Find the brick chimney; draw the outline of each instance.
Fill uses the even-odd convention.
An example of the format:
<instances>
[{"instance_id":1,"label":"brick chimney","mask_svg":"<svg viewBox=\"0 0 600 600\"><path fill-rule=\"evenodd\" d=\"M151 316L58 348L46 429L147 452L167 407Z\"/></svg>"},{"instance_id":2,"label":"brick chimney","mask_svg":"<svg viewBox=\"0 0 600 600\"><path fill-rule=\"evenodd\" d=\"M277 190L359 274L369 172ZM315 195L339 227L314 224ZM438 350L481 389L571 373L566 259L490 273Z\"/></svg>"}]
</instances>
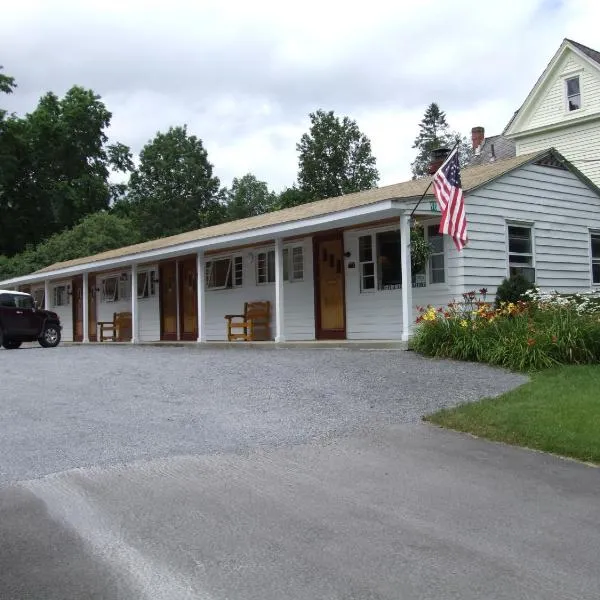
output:
<instances>
[{"instance_id":1,"label":"brick chimney","mask_svg":"<svg viewBox=\"0 0 600 600\"><path fill-rule=\"evenodd\" d=\"M431 153L431 161L428 169L428 173L432 175L437 171L448 157L451 150L447 148L440 148L434 149Z\"/></svg>"},{"instance_id":2,"label":"brick chimney","mask_svg":"<svg viewBox=\"0 0 600 600\"><path fill-rule=\"evenodd\" d=\"M479 154L479 150L483 144L485 137L485 132L484 127L478 126L472 128L472 144L473 150L475 154Z\"/></svg>"}]
</instances>

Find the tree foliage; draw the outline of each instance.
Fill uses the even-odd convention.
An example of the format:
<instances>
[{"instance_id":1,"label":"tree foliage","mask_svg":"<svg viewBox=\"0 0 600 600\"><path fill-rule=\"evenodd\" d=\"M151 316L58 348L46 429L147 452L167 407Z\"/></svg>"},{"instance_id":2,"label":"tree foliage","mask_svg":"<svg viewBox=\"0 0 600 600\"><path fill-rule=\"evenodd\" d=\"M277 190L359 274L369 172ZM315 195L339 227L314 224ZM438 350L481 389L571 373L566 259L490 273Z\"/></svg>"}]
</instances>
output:
<instances>
[{"instance_id":1,"label":"tree foliage","mask_svg":"<svg viewBox=\"0 0 600 600\"><path fill-rule=\"evenodd\" d=\"M61 100L53 93L45 94L31 113L23 117L11 115L1 121L0 150L0 253L12 255L24 249L27 244L36 244L51 235L75 224L87 215L109 207L112 193L109 176L112 169L128 171L132 166L129 149L121 144L109 145L106 131L110 124L111 114L99 97L92 91L74 85Z\"/></svg>"},{"instance_id":2,"label":"tree foliage","mask_svg":"<svg viewBox=\"0 0 600 600\"><path fill-rule=\"evenodd\" d=\"M460 141L459 150L459 161L462 167L468 163L472 155L472 151L467 139L456 132L450 130L445 112L434 102L429 105L425 111L424 116L419 125L419 132L412 147L418 150L417 156L411 165L413 180L427 175L431 159L432 151L441 148L453 148L456 143Z\"/></svg>"},{"instance_id":3,"label":"tree foliage","mask_svg":"<svg viewBox=\"0 0 600 600\"><path fill-rule=\"evenodd\" d=\"M0 255L0 280L27 274L55 263L91 255L108 250L136 243L140 240L139 235L130 219L116 215L106 211L100 211L86 217L74 227L53 235L45 241L36 247L30 246L24 251L10 258Z\"/></svg>"},{"instance_id":4,"label":"tree foliage","mask_svg":"<svg viewBox=\"0 0 600 600\"><path fill-rule=\"evenodd\" d=\"M240 178L234 178L232 184L231 189L225 190L225 196L227 205L226 212L226 216L227 220L235 220L262 214L273 210L277 196L269 190L266 182L260 181L252 174L249 173Z\"/></svg>"},{"instance_id":5,"label":"tree foliage","mask_svg":"<svg viewBox=\"0 0 600 600\"><path fill-rule=\"evenodd\" d=\"M287 187L277 195L274 206L274 210L289 208L310 202L316 199L311 193L301 189L294 185Z\"/></svg>"},{"instance_id":6,"label":"tree foliage","mask_svg":"<svg viewBox=\"0 0 600 600\"><path fill-rule=\"evenodd\" d=\"M380 178L376 166L376 160L372 154L370 141L359 129L357 123L346 116L341 119L331 111L319 110L309 115L311 126L309 132L304 134L297 146L299 154L299 167L298 180L299 188L312 199L328 198L369 189L375 186Z\"/></svg>"},{"instance_id":7,"label":"tree foliage","mask_svg":"<svg viewBox=\"0 0 600 600\"><path fill-rule=\"evenodd\" d=\"M219 179L213 175L213 169L201 140L187 133L187 126L170 128L165 134L160 132L141 150L139 167L133 172L130 178L127 200L130 204L131 215L139 230L143 239L159 238L217 223L223 220L225 210L219 188Z\"/></svg>"}]
</instances>

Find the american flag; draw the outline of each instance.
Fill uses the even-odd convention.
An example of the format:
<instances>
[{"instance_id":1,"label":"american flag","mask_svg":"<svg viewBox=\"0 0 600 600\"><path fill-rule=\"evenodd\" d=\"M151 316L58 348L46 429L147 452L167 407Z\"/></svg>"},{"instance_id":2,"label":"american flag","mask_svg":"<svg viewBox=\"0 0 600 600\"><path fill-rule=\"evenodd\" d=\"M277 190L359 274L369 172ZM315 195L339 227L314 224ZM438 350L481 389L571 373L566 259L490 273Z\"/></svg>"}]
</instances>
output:
<instances>
[{"instance_id":1,"label":"american flag","mask_svg":"<svg viewBox=\"0 0 600 600\"><path fill-rule=\"evenodd\" d=\"M447 159L434 175L433 181L434 193L442 215L439 232L451 236L458 250L462 250L467 242L467 224L458 157L458 147L456 147Z\"/></svg>"}]
</instances>

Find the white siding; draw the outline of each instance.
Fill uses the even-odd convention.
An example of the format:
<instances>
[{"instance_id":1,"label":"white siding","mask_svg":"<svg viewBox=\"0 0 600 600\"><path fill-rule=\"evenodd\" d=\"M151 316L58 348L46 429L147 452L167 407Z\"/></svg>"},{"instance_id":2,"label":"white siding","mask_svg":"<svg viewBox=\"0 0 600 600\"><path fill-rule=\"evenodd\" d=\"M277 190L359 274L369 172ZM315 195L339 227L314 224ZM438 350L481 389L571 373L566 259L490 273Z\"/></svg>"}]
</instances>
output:
<instances>
[{"instance_id":1,"label":"white siding","mask_svg":"<svg viewBox=\"0 0 600 600\"><path fill-rule=\"evenodd\" d=\"M352 254L346 261L346 326L348 339L402 339L402 289L360 291L360 271L358 257L358 240L360 236L396 228L392 224L388 226L347 231L344 235L344 249ZM418 314L416 307L431 304L437 307L445 305L462 292L461 281L462 258L458 253L449 238L444 237L446 280L444 284L427 285L421 288L413 288L413 323ZM355 263L355 268L348 268L348 263Z\"/></svg>"},{"instance_id":2,"label":"white siding","mask_svg":"<svg viewBox=\"0 0 600 600\"><path fill-rule=\"evenodd\" d=\"M64 341L73 341L73 318L72 297L69 293L67 297L67 304L62 306L54 306L54 288L61 285L65 285L72 289L72 283L70 279L65 280L53 281L50 285L50 310L56 313L59 317L62 326L61 339Z\"/></svg>"},{"instance_id":3,"label":"white siding","mask_svg":"<svg viewBox=\"0 0 600 600\"><path fill-rule=\"evenodd\" d=\"M158 341L160 338L160 320L159 297L159 288L157 283L155 287L155 295L147 298L139 298L138 303L139 325L139 337L140 341ZM97 294L96 311L96 315L97 321L112 321L114 313L119 312L131 312L131 303L130 292L131 282L129 277L127 283L128 297L114 302L106 302L102 300L102 283L104 278L108 276L115 276L115 272L108 273L96 273L96 287L100 290ZM137 272L148 271L158 272L157 265L140 265ZM126 273L130 276L130 270L126 269L117 273Z\"/></svg>"},{"instance_id":4,"label":"white siding","mask_svg":"<svg viewBox=\"0 0 600 600\"><path fill-rule=\"evenodd\" d=\"M570 51L567 51L553 72L554 76L547 80L537 100L528 112L530 117L524 121L519 129L523 131L569 121L593 114L600 114L600 71ZM569 112L566 107L565 78L578 75L580 79L580 88L582 103L582 108L578 110Z\"/></svg>"},{"instance_id":5,"label":"white siding","mask_svg":"<svg viewBox=\"0 0 600 600\"><path fill-rule=\"evenodd\" d=\"M517 154L524 154L554 147L570 161L573 161L574 165L596 185L600 186L600 162L579 162L583 159L596 159L600 157L600 116L598 121L570 127L565 129L529 136L516 140L516 145Z\"/></svg>"},{"instance_id":6,"label":"white siding","mask_svg":"<svg viewBox=\"0 0 600 600\"><path fill-rule=\"evenodd\" d=\"M536 282L541 287L566 291L590 288L590 228L600 228L600 198L572 173L554 168L527 165L468 195L466 202L469 225L469 243L464 252L464 291L486 287L494 295L496 288L507 275L508 265L507 232L506 226L507 220L533 224L536 276Z\"/></svg>"},{"instance_id":7,"label":"white siding","mask_svg":"<svg viewBox=\"0 0 600 600\"><path fill-rule=\"evenodd\" d=\"M225 314L242 314L245 302L266 300L271 302L272 311L271 332L275 335L275 287L273 283L260 285L256 283L256 256L259 251L274 249L273 245L256 248L248 248L234 254L243 256L244 277L242 287L223 290L206 290L206 332L208 341L219 341L226 340L226 322L224 318ZM284 327L286 340L315 340L314 315L314 296L313 273L312 242L311 237L288 243L295 245L302 245L304 256L304 276L302 281L284 282ZM207 260L215 257L209 256ZM289 245L285 242L284 247Z\"/></svg>"}]
</instances>

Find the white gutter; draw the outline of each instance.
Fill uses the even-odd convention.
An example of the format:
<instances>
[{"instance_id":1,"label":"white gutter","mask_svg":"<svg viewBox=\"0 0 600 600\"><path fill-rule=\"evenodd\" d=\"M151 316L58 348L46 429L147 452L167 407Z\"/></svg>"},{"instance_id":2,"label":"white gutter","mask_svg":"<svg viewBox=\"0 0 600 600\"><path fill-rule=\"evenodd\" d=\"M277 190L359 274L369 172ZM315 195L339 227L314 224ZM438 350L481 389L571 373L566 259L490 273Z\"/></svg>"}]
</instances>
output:
<instances>
[{"instance_id":1,"label":"white gutter","mask_svg":"<svg viewBox=\"0 0 600 600\"><path fill-rule=\"evenodd\" d=\"M335 228L343 224L353 224L353 220L360 222L363 218L387 212L395 214L402 205L406 209L406 202L415 202L414 197L404 199L390 199L333 213L259 228L222 236L191 241L162 248L135 253L114 258L85 263L44 272L14 278L0 282L2 287L41 282L47 280L58 279L87 272L107 270L121 266L153 262L187 254L203 249L217 249L243 244L268 240L278 236L294 235Z\"/></svg>"}]
</instances>

